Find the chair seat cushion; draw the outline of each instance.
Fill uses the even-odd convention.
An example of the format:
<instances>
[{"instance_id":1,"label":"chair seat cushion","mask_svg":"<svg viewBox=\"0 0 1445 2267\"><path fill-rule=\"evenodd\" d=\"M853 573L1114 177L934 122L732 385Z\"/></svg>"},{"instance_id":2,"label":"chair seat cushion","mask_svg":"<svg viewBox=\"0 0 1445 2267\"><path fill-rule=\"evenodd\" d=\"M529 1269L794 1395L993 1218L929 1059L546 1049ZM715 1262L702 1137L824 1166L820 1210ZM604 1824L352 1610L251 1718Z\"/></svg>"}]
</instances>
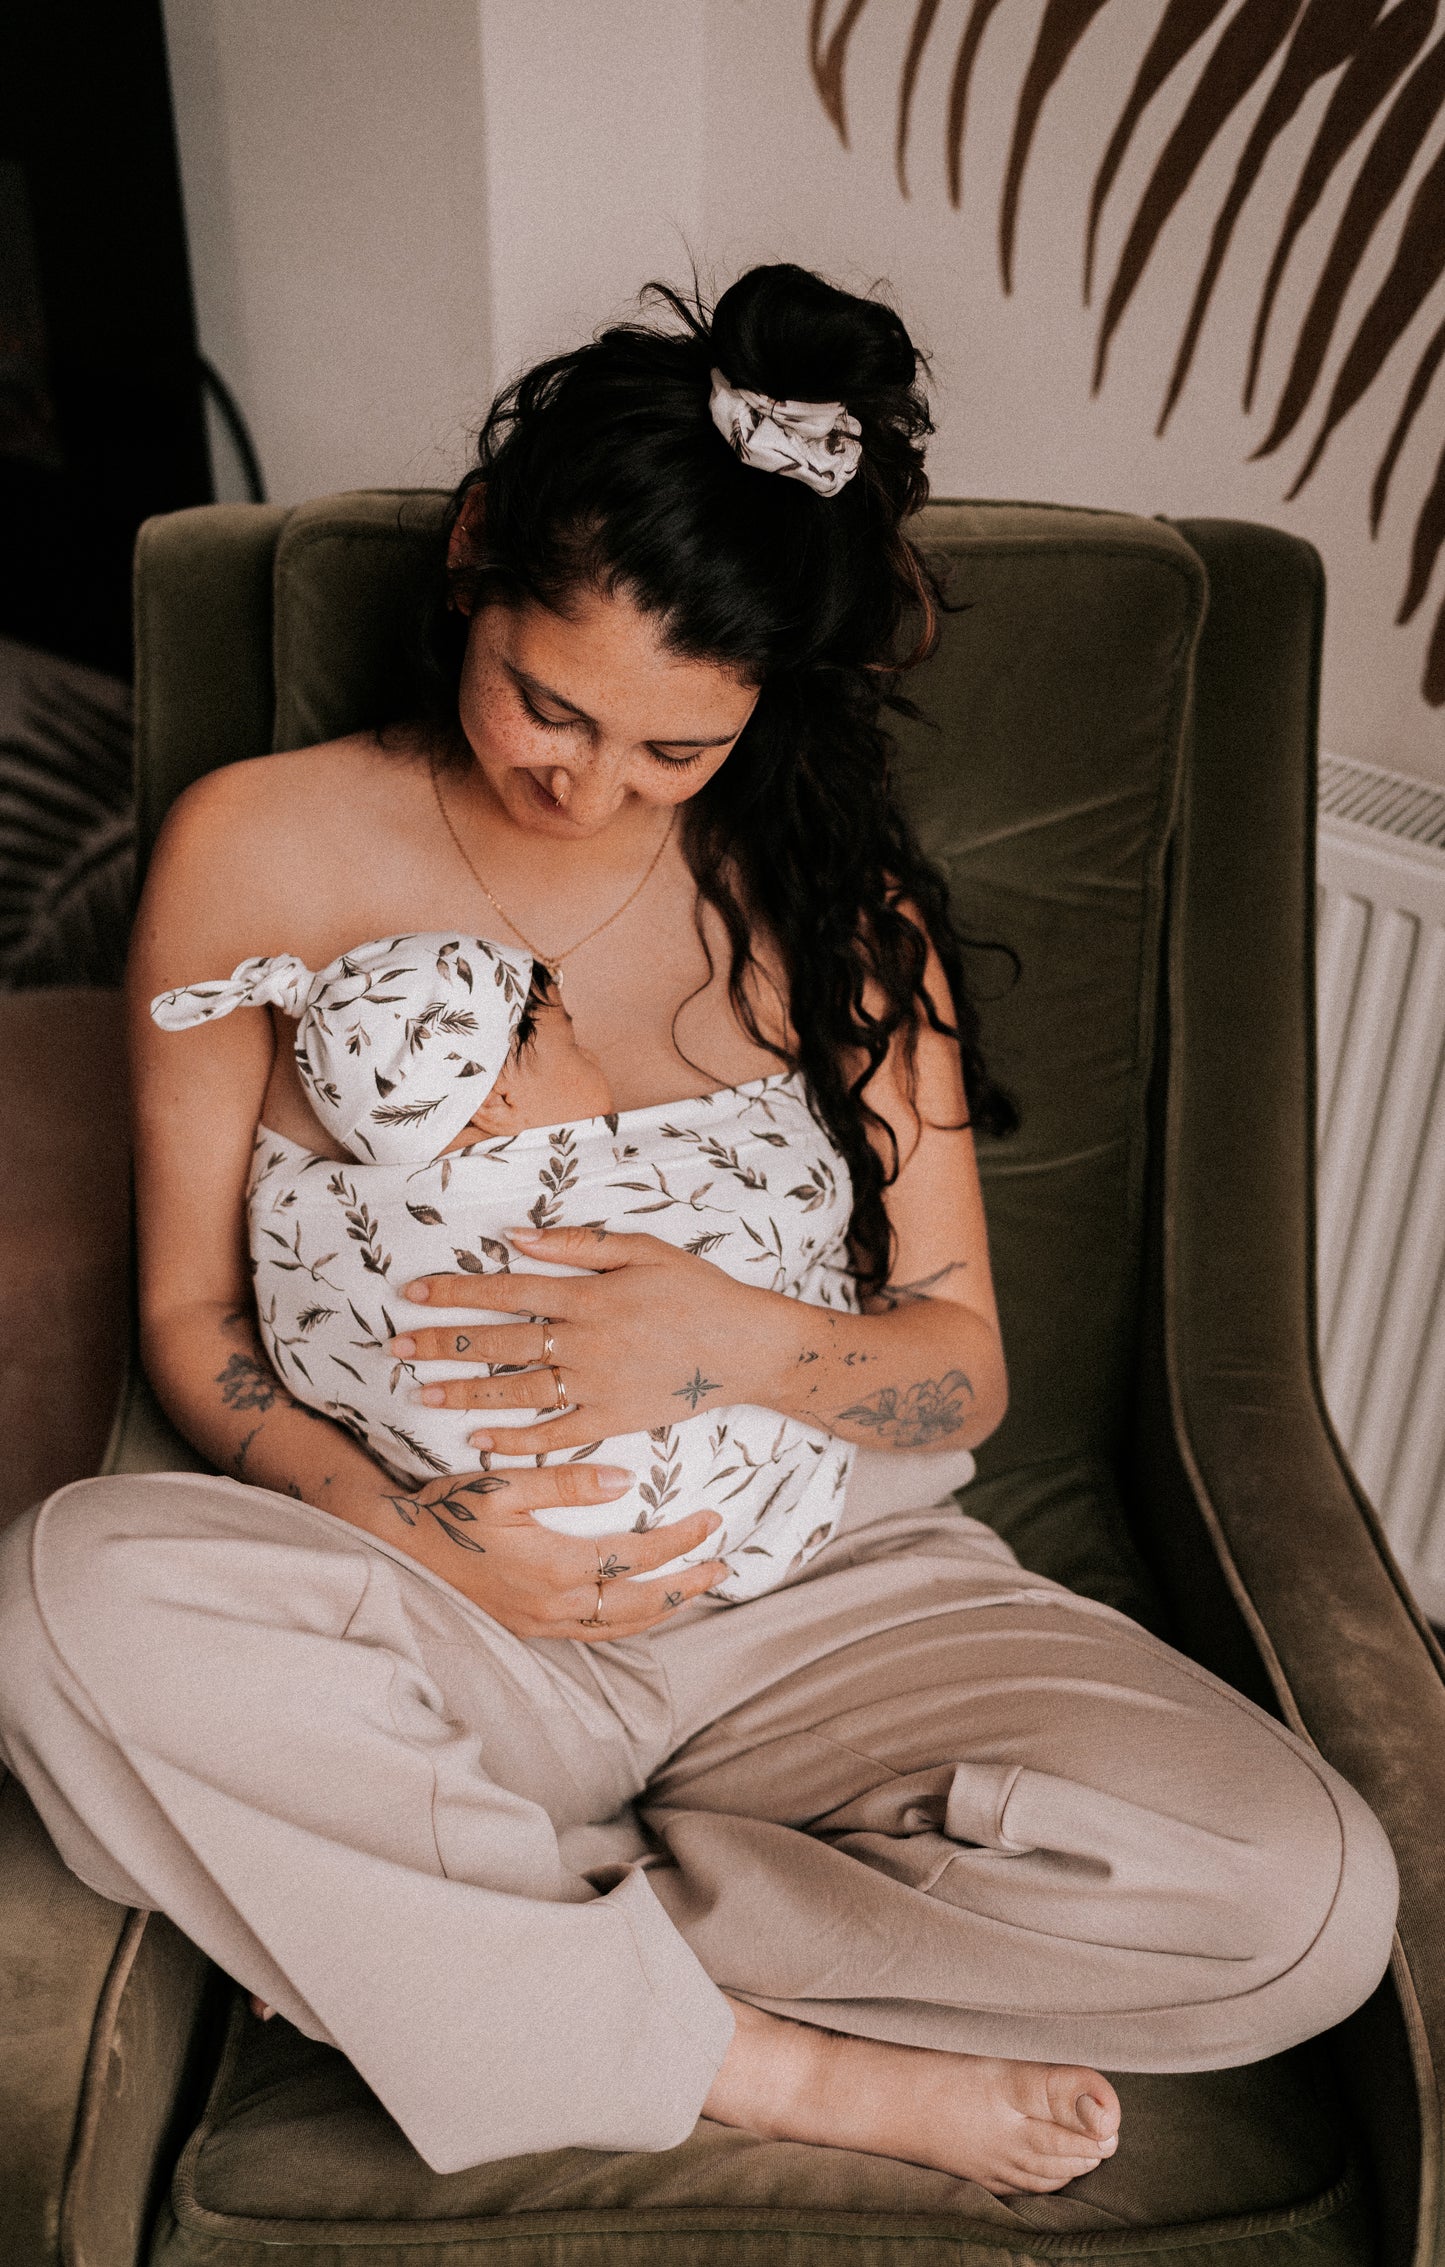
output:
<instances>
[{"instance_id":1,"label":"chair seat cushion","mask_svg":"<svg viewBox=\"0 0 1445 2267\"><path fill-rule=\"evenodd\" d=\"M1172 2078L1123 2076L1124 2141L1116 2159L1056 2196L995 2199L974 2184L894 2160L756 2138L703 2120L683 2146L658 2154L556 2150L440 2176L430 2171L342 2055L307 2040L280 2018L259 2024L238 1993L209 2105L179 2164L151 2258L158 2267L333 2267L354 2256L359 2267L522 2267L635 2267L704 2267L704 2263L827 2261L845 2252L851 2267L938 2266L1005 2254L1042 2257L1227 2253L1232 2267L1283 2267L1297 2257L1317 2267L1358 2259L1369 2246L1332 2096L1314 2049L1229 2072Z\"/></svg>"}]
</instances>

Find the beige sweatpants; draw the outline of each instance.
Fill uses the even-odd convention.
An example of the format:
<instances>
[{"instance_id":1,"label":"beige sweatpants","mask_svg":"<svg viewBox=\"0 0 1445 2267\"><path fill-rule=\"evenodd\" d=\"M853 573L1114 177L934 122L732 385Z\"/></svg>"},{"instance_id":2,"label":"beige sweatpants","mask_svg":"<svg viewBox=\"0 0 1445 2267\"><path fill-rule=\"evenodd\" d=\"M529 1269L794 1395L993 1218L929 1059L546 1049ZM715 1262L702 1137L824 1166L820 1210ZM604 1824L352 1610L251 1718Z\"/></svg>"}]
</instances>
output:
<instances>
[{"instance_id":1,"label":"beige sweatpants","mask_svg":"<svg viewBox=\"0 0 1445 2267\"><path fill-rule=\"evenodd\" d=\"M1299 1739L1120 1615L1023 1572L1005 1545L951 1505L849 1525L791 1585L738 1607L702 1601L649 1637L597 1646L518 1640L406 1557L303 1504L222 1479L164 1475L89 1480L63 1490L0 1537L0 1743L71 1868L106 1897L165 1911L232 1976L349 2058L437 2171L560 2145L662 2150L690 2132L733 2030L724 1991L822 2027L941 2048L1162 2072L1227 2066L1267 2055L1336 2022L1366 1997L1385 1969L1395 1908L1395 1871L1384 1835L1360 1798Z\"/></svg>"}]
</instances>

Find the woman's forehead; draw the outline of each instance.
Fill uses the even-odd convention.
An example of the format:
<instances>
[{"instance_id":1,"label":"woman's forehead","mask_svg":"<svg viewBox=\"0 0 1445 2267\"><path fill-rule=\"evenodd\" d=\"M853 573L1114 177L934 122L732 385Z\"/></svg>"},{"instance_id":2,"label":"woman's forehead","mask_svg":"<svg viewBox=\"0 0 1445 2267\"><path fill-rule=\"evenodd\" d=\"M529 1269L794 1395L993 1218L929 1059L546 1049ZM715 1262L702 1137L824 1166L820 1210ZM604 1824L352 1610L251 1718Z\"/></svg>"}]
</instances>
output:
<instances>
[{"instance_id":1,"label":"woman's forehead","mask_svg":"<svg viewBox=\"0 0 1445 2267\"><path fill-rule=\"evenodd\" d=\"M658 617L644 613L626 593L579 593L565 614L532 602L519 607L492 607L484 617L485 633L495 652L535 692L545 692L596 723L611 724L626 719L635 738L678 742L735 735L750 714L757 692L723 664L679 655L667 646Z\"/></svg>"}]
</instances>

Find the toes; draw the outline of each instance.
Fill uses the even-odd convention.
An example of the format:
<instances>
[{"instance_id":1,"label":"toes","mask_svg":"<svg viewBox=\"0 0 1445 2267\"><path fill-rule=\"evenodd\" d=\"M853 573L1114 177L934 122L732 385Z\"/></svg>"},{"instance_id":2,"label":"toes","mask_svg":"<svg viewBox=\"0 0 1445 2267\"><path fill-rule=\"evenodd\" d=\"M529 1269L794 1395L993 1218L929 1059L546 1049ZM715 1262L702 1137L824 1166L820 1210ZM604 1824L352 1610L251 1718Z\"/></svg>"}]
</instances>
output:
<instances>
[{"instance_id":1,"label":"toes","mask_svg":"<svg viewBox=\"0 0 1445 2267\"><path fill-rule=\"evenodd\" d=\"M1113 2088L1100 2074L1086 2069L1055 2068L1047 2072L1046 2091L1049 2112L1054 2123L1067 2133L1086 2136L1096 2150L1117 2134L1120 2122L1120 2106Z\"/></svg>"}]
</instances>

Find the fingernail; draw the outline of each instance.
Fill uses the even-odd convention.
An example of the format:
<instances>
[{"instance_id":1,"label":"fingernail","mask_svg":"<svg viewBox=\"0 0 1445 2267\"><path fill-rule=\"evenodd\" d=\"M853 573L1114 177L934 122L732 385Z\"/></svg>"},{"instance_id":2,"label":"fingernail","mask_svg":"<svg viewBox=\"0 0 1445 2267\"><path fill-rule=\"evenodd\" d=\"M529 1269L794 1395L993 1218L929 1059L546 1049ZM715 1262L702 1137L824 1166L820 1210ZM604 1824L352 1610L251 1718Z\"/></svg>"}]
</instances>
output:
<instances>
[{"instance_id":1,"label":"fingernail","mask_svg":"<svg viewBox=\"0 0 1445 2267\"><path fill-rule=\"evenodd\" d=\"M401 1335L388 1341L388 1349L391 1353L403 1357L413 1356L416 1352L416 1341L411 1335Z\"/></svg>"},{"instance_id":2,"label":"fingernail","mask_svg":"<svg viewBox=\"0 0 1445 2267\"><path fill-rule=\"evenodd\" d=\"M479 1432L468 1436L470 1445L478 1450L485 1451L492 1449L494 1445L493 1437L490 1433Z\"/></svg>"},{"instance_id":3,"label":"fingernail","mask_svg":"<svg viewBox=\"0 0 1445 2267\"><path fill-rule=\"evenodd\" d=\"M540 1232L530 1228L512 1228L505 1231L506 1236L514 1243L529 1244L540 1240Z\"/></svg>"},{"instance_id":4,"label":"fingernail","mask_svg":"<svg viewBox=\"0 0 1445 2267\"><path fill-rule=\"evenodd\" d=\"M709 1515L710 1523L706 1533L710 1535L717 1533L725 1524L722 1515L713 1513Z\"/></svg>"},{"instance_id":5,"label":"fingernail","mask_svg":"<svg viewBox=\"0 0 1445 2267\"><path fill-rule=\"evenodd\" d=\"M420 1280L405 1285L401 1295L411 1303L427 1303L430 1297L429 1286L425 1280Z\"/></svg>"},{"instance_id":6,"label":"fingernail","mask_svg":"<svg viewBox=\"0 0 1445 2267\"><path fill-rule=\"evenodd\" d=\"M445 1391L441 1386L428 1385L415 1392L412 1397L414 1402L431 1407L445 1406Z\"/></svg>"},{"instance_id":7,"label":"fingernail","mask_svg":"<svg viewBox=\"0 0 1445 2267\"><path fill-rule=\"evenodd\" d=\"M596 1470L597 1486L607 1494L622 1494L633 1485L634 1476L630 1469L625 1468L598 1466Z\"/></svg>"}]
</instances>

